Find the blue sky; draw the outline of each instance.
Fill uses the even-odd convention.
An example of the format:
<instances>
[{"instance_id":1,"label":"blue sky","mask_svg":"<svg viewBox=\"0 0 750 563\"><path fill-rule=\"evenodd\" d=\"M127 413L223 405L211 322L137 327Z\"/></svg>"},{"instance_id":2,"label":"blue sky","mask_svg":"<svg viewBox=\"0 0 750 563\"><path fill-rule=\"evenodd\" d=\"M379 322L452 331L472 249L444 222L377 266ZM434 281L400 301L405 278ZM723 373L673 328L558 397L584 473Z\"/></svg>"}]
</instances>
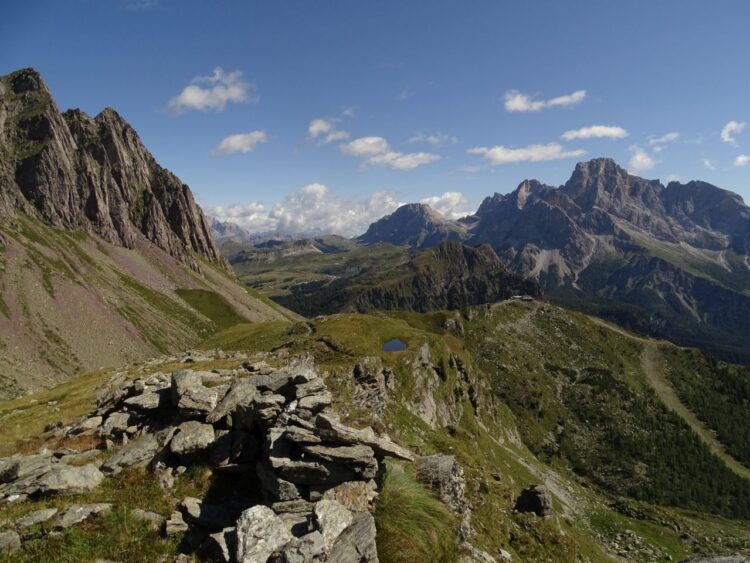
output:
<instances>
[{"instance_id":1,"label":"blue sky","mask_svg":"<svg viewBox=\"0 0 750 563\"><path fill-rule=\"evenodd\" d=\"M399 203L426 199L448 215L473 210L486 194L511 191L523 178L536 178L556 186L566 181L577 161L609 155L632 172L650 178L702 179L750 197L750 149L750 61L750 1L506 2L484 0L446 1L285 0L248 2L172 0L83 0L24 2L0 0L0 74L31 65L43 74L61 108L78 107L93 115L110 105L132 124L157 160L191 186L201 204L210 211L256 229L301 230L313 228L350 233Z\"/></svg>"}]
</instances>

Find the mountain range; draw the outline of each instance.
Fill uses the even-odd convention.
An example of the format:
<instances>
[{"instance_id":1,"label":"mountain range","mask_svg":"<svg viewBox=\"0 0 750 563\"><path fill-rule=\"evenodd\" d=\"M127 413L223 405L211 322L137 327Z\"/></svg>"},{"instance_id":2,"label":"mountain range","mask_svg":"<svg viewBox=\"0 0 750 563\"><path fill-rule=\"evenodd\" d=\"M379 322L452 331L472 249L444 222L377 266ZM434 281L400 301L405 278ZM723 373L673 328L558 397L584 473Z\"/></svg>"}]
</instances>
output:
<instances>
[{"instance_id":1,"label":"mountain range","mask_svg":"<svg viewBox=\"0 0 750 563\"><path fill-rule=\"evenodd\" d=\"M383 242L423 249L445 240L459 240L471 246L489 244L514 272L537 281L549 297L569 306L607 318L634 329L670 339L681 344L700 346L729 359L750 361L750 259L750 209L738 195L701 181L664 184L631 175L608 157L579 163L567 183L556 188L533 180L524 180L514 191L485 198L474 215L452 222L423 204L406 205L375 223L358 239L364 243Z\"/></svg>"}]
</instances>

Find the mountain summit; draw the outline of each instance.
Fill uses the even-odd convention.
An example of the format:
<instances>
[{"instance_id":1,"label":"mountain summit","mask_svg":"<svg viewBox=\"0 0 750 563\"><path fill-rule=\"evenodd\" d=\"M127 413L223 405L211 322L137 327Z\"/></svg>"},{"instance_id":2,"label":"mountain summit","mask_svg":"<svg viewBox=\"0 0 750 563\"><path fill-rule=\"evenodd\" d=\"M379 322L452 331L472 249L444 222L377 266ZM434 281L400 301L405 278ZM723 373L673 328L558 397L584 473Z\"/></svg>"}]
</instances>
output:
<instances>
[{"instance_id":1,"label":"mountain summit","mask_svg":"<svg viewBox=\"0 0 750 563\"><path fill-rule=\"evenodd\" d=\"M385 242L397 245L406 245L416 248L425 248L437 245L444 240L460 240L466 236L465 229L458 223L448 220L428 205L423 203L414 203L401 206L396 211L372 224L364 234L359 237L359 241L367 244L379 242Z\"/></svg>"},{"instance_id":2,"label":"mountain summit","mask_svg":"<svg viewBox=\"0 0 750 563\"><path fill-rule=\"evenodd\" d=\"M193 253L223 268L229 268L210 236L208 225L189 188L170 172L160 166L146 149L135 131L113 109L107 108L93 118L78 109L61 114L41 76L34 69L22 69L0 79L0 151L3 156L0 172L0 215L11 218L20 213L36 217L51 226L85 231L99 236L111 243L134 249L139 239L146 239L193 269L200 269Z\"/></svg>"}]
</instances>

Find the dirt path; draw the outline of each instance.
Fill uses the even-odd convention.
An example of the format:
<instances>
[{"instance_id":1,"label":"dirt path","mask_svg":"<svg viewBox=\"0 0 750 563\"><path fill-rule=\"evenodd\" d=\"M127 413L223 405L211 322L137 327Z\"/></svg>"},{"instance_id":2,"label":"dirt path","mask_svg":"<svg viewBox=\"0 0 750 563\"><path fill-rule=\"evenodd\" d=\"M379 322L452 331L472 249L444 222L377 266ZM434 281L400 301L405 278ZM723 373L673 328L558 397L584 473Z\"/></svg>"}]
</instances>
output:
<instances>
[{"instance_id":1,"label":"dirt path","mask_svg":"<svg viewBox=\"0 0 750 563\"><path fill-rule=\"evenodd\" d=\"M739 462L729 454L710 429L706 427L686 405L682 403L664 373L663 360L656 341L639 337L599 319L591 318L595 323L608 328L622 335L641 342L643 346L641 358L643 370L647 378L648 382L666 406L685 421L696 433L708 448L723 461L730 469L743 478L750 480L750 469Z\"/></svg>"}]
</instances>

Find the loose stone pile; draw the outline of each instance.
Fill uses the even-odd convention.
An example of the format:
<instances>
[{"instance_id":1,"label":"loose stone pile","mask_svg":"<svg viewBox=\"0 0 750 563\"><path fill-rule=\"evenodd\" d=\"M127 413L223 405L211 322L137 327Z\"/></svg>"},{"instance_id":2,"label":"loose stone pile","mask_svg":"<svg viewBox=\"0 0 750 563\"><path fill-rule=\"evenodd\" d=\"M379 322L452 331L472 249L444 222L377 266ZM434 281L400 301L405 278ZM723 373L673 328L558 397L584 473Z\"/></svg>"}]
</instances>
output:
<instances>
[{"instance_id":1,"label":"loose stone pile","mask_svg":"<svg viewBox=\"0 0 750 563\"><path fill-rule=\"evenodd\" d=\"M186 543L218 560L246 562L377 561L374 520L371 511L386 456L413 461L412 453L369 429L356 429L343 424L330 408L332 397L323 380L311 365L302 363L276 370L263 363L245 362L241 370L215 370L210 372L183 370L115 384L100 395L95 413L65 431L69 435L99 435L110 449L122 444L103 464L68 465L62 455L15 456L0 460L0 498L11 499L15 495L18 500L52 493L89 490L99 484L106 474L116 474L130 466L148 466L166 488L193 463L207 463L213 468L214 480L232 484L228 494L210 502L188 497L162 526L166 535L186 532ZM158 526L158 515L141 511L152 519Z\"/></svg>"}]
</instances>

